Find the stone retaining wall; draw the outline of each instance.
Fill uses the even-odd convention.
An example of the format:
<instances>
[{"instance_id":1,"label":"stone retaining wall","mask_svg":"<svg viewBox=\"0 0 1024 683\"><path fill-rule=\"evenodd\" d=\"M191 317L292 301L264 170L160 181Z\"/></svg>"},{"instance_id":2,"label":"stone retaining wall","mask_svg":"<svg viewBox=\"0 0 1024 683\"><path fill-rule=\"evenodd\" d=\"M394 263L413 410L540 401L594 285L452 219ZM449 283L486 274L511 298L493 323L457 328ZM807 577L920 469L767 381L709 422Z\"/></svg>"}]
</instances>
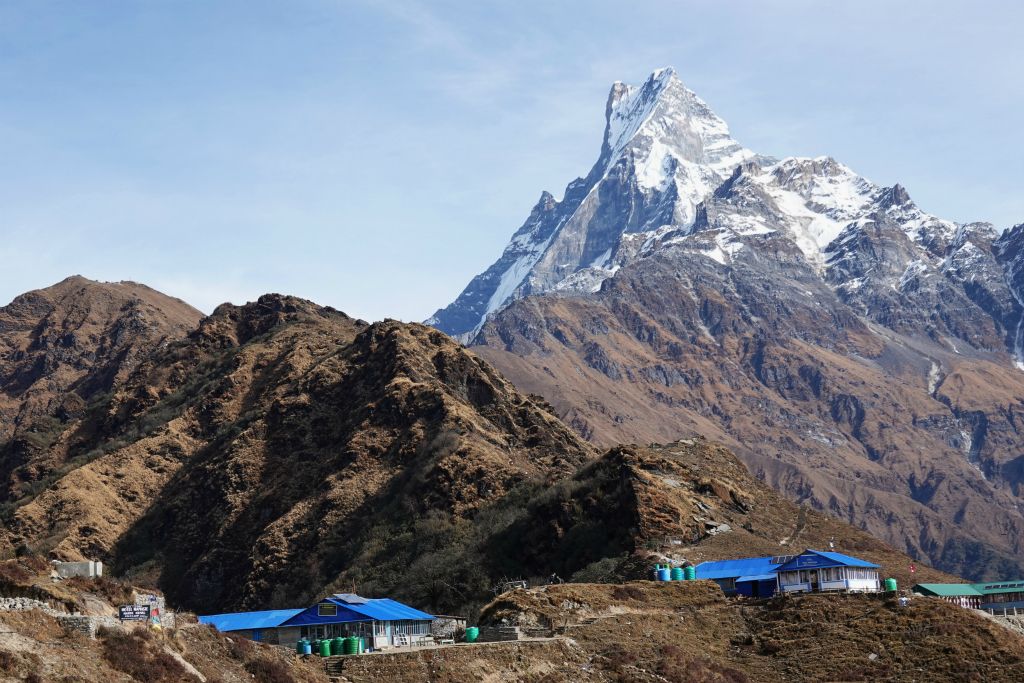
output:
<instances>
[{"instance_id":1,"label":"stone retaining wall","mask_svg":"<svg viewBox=\"0 0 1024 683\"><path fill-rule=\"evenodd\" d=\"M478 642L492 642L515 641L520 640L520 634L519 627L515 626L480 626L479 631Z\"/></svg>"},{"instance_id":2,"label":"stone retaining wall","mask_svg":"<svg viewBox=\"0 0 1024 683\"><path fill-rule=\"evenodd\" d=\"M472 644L420 649L329 658L323 662L328 675L349 683L420 683L424 681L493 680L520 680L537 677L538 672L552 669L578 657L571 643L563 638L551 640Z\"/></svg>"},{"instance_id":3,"label":"stone retaining wall","mask_svg":"<svg viewBox=\"0 0 1024 683\"><path fill-rule=\"evenodd\" d=\"M23 611L37 609L53 617L67 629L77 631L94 639L97 629L102 627L119 628L124 627L116 617L107 616L85 615L55 609L46 602L30 598L20 597L0 597L0 611ZM175 629L176 623L175 614L171 612L165 612L161 611L161 628L166 629Z\"/></svg>"},{"instance_id":4,"label":"stone retaining wall","mask_svg":"<svg viewBox=\"0 0 1024 683\"><path fill-rule=\"evenodd\" d=\"M40 609L50 611L51 609L48 603L38 600L22 597L0 597L0 611L15 611L35 609Z\"/></svg>"},{"instance_id":5,"label":"stone retaining wall","mask_svg":"<svg viewBox=\"0 0 1024 683\"><path fill-rule=\"evenodd\" d=\"M100 627L115 628L122 628L119 620L113 617L58 614L55 617L65 629L78 631L91 638L95 638L96 632Z\"/></svg>"}]
</instances>

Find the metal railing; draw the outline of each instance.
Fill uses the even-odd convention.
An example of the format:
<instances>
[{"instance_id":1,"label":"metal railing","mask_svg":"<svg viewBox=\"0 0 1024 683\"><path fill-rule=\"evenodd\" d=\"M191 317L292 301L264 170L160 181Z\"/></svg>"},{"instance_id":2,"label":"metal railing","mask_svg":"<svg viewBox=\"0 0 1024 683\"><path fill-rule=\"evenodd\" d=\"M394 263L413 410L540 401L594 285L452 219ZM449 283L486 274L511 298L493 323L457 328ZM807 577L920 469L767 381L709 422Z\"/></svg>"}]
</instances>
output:
<instances>
[{"instance_id":1,"label":"metal railing","mask_svg":"<svg viewBox=\"0 0 1024 683\"><path fill-rule=\"evenodd\" d=\"M1017 607L1007 608L1000 608L986 607L981 609L994 616L1002 616L1006 617L1011 616L1024 616L1024 608L1019 613Z\"/></svg>"}]
</instances>

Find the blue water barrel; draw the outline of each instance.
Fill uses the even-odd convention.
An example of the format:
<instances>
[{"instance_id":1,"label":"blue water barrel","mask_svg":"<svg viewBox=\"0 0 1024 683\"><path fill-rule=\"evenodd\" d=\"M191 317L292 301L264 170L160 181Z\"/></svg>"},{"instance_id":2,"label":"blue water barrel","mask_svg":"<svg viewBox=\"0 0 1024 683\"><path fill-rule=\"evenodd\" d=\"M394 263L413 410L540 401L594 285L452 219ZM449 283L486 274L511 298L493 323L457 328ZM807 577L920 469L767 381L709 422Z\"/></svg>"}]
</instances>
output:
<instances>
[{"instance_id":1,"label":"blue water barrel","mask_svg":"<svg viewBox=\"0 0 1024 683\"><path fill-rule=\"evenodd\" d=\"M308 640L304 640L302 643L302 655L312 655L312 643Z\"/></svg>"},{"instance_id":2,"label":"blue water barrel","mask_svg":"<svg viewBox=\"0 0 1024 683\"><path fill-rule=\"evenodd\" d=\"M670 569L666 568L660 568L657 572L657 576L659 581L666 581L666 582L671 580L671 573Z\"/></svg>"}]
</instances>

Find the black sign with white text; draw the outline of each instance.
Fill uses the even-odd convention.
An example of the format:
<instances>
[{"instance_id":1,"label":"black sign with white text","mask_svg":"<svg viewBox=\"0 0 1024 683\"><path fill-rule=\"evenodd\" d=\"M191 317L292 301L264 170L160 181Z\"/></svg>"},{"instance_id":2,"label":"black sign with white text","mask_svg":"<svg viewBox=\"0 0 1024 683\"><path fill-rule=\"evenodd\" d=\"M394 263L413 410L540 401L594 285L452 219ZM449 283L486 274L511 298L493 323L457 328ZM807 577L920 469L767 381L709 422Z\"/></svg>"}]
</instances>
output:
<instances>
[{"instance_id":1,"label":"black sign with white text","mask_svg":"<svg viewBox=\"0 0 1024 683\"><path fill-rule=\"evenodd\" d=\"M122 621L148 621L150 616L150 606L146 605L125 605L119 607L119 619Z\"/></svg>"}]
</instances>

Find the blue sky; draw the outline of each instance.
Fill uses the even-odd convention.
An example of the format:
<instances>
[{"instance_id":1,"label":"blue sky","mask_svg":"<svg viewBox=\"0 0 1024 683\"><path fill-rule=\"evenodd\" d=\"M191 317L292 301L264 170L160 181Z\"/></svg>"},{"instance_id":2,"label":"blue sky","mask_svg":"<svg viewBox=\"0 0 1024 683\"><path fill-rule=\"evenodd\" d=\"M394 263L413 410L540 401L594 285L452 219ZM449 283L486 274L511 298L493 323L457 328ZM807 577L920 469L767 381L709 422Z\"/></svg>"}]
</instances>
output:
<instances>
[{"instance_id":1,"label":"blue sky","mask_svg":"<svg viewBox=\"0 0 1024 683\"><path fill-rule=\"evenodd\" d=\"M241 303L269 291L297 294L365 318L422 319L454 298L471 277L492 262L545 188L560 197L566 182L587 172L599 153L607 91L613 81L641 82L656 67L669 65L724 118L742 144L770 156L830 154L879 184L903 183L922 208L952 220L990 220L1001 228L1024 221L1024 40L1024 6L1017 3L756 1L709 2L588 2L356 0L78 2L0 0L0 303L75 273L102 280L137 279L209 311L221 301Z\"/></svg>"}]
</instances>

